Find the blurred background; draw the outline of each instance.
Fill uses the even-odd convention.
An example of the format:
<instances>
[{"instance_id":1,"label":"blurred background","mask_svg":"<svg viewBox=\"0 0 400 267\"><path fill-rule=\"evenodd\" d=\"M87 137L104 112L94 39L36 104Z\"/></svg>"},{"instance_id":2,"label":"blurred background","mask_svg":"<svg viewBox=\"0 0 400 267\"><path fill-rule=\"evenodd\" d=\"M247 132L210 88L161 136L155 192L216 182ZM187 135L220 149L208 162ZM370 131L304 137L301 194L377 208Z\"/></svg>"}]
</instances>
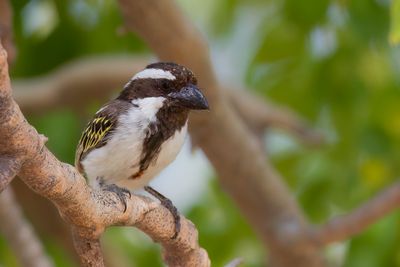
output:
<instances>
[{"instance_id":1,"label":"blurred background","mask_svg":"<svg viewBox=\"0 0 400 267\"><path fill-rule=\"evenodd\" d=\"M216 73L223 83L247 88L277 104L287 106L307 120L325 136L326 142L318 147L307 147L283 131L271 129L265 137L264 144L273 162L284 178L311 222L320 223L335 215L345 213L396 180L400 167L400 49L390 45L389 39L393 42L400 37L393 34L389 37L391 1L387 0L246 0L205 0L201 1L177 0L185 13L197 26L208 40ZM11 69L12 79L23 79L43 75L76 59L104 55L145 55L156 60L147 46L136 35L124 32L122 18L115 0L77 0L65 1L45 0L11 1L14 9L14 33L18 56ZM200 151L192 151L188 141L178 159L151 184L172 200L183 214L195 223L200 233L200 243L208 252L214 266L222 266L234 258L242 256L245 266L264 266L267 259L260 241L219 185L211 166ZM400 266L400 212L397 211L379 221L363 233L347 241L329 246L325 252L332 266L359 267ZM56 266L78 266L78 262L70 245L69 234L48 201L39 198L18 181L14 181L18 198L22 203L26 215L33 224ZM73 110L59 109L43 114L25 114L31 124L49 138L48 147L60 160L73 163L75 150L81 131L89 118L81 114L92 114L103 104L94 98L87 105L87 110L79 115ZM129 228L111 228L103 236L103 243L110 266L162 266L160 248L138 230ZM0 235L0 266L18 266L14 255Z\"/></svg>"}]
</instances>

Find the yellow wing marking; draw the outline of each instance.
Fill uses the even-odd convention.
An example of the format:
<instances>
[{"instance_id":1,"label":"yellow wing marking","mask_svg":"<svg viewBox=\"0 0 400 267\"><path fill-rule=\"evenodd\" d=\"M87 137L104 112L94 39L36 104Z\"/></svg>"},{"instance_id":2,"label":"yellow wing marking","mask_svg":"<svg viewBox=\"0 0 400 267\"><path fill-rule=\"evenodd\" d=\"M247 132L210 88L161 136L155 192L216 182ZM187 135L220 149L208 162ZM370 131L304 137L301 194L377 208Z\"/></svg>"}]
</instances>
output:
<instances>
[{"instance_id":1,"label":"yellow wing marking","mask_svg":"<svg viewBox=\"0 0 400 267\"><path fill-rule=\"evenodd\" d=\"M111 130L113 126L113 122L105 117L99 117L92 120L84 131L79 142L79 144L81 147L81 154L85 153L86 152L92 148L98 145L103 139L107 133Z\"/></svg>"}]
</instances>

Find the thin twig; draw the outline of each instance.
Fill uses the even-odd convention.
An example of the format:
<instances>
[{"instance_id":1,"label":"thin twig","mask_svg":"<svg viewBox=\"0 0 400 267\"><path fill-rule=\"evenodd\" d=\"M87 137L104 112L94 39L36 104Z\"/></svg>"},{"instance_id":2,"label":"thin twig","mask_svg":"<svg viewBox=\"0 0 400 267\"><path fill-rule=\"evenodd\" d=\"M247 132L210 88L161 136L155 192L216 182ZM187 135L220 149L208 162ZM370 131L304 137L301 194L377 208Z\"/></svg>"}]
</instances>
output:
<instances>
[{"instance_id":1,"label":"thin twig","mask_svg":"<svg viewBox=\"0 0 400 267\"><path fill-rule=\"evenodd\" d=\"M397 182L386 189L356 209L345 215L334 218L325 224L311 230L311 235L318 244L323 245L347 239L365 230L369 226L385 216L386 215L400 208L400 182Z\"/></svg>"}]
</instances>

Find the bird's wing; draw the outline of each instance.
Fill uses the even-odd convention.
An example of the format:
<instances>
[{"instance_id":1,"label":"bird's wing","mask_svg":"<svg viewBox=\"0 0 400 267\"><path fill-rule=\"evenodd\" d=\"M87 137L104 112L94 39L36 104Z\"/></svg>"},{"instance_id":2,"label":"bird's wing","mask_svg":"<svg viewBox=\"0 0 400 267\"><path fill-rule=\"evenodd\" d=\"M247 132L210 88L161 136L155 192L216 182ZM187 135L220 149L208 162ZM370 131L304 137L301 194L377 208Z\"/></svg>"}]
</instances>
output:
<instances>
[{"instance_id":1,"label":"bird's wing","mask_svg":"<svg viewBox=\"0 0 400 267\"><path fill-rule=\"evenodd\" d=\"M99 112L88 124L83 133L79 141L76 153L75 160L75 165L78 170L82 173L84 172L83 168L81 164L81 160L94 148L98 148L106 144L108 138L111 132L115 129L116 121L115 117L110 114L107 115L105 112Z\"/></svg>"}]
</instances>

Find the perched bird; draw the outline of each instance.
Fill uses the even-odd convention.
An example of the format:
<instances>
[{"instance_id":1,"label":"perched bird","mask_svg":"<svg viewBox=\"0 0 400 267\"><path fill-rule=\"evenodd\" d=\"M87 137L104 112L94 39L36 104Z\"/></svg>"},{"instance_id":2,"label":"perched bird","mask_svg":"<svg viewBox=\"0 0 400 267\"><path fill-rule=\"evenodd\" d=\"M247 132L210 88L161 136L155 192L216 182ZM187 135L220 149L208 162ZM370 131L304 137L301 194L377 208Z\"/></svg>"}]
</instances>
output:
<instances>
[{"instance_id":1,"label":"perched bird","mask_svg":"<svg viewBox=\"0 0 400 267\"><path fill-rule=\"evenodd\" d=\"M81 137L76 151L75 164L78 170L86 176L91 187L111 191L117 194L126 207L126 198L132 190L143 188L148 192L159 199L171 212L175 220L176 231L174 237L178 234L180 226L178 213L171 201L146 184L174 160L181 148L187 133L188 115L190 110L200 110L209 108L206 99L197 86L197 81L192 71L180 65L173 63L161 62L148 65L145 69L133 76L116 99L112 100L99 109L92 120L88 124Z\"/></svg>"}]
</instances>

